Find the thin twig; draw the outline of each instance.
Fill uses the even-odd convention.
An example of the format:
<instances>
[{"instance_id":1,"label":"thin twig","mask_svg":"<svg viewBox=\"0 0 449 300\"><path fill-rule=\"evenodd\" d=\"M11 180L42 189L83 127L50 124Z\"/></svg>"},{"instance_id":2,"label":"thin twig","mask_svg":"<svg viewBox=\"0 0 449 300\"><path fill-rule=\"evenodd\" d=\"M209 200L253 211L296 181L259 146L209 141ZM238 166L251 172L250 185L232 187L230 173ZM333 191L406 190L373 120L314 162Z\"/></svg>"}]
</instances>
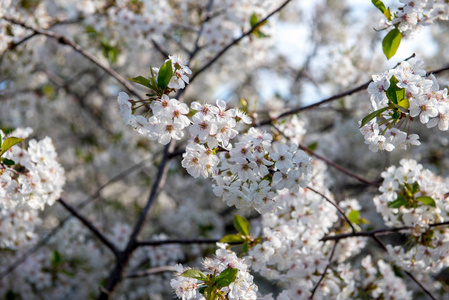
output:
<instances>
[{"instance_id":1,"label":"thin twig","mask_svg":"<svg viewBox=\"0 0 449 300\"><path fill-rule=\"evenodd\" d=\"M407 226L402 226L404 227L399 227L379 229L378 230L354 232L352 233L347 233L336 235L330 236L326 236L321 239L321 241L336 240L355 237L374 237L393 234L393 233L397 233L401 231L408 230L413 230L414 228L415 227ZM429 223L429 228L437 227L441 226L445 226L449 225L449 221L445 222L438 223L430 224Z\"/></svg>"},{"instance_id":2,"label":"thin twig","mask_svg":"<svg viewBox=\"0 0 449 300\"><path fill-rule=\"evenodd\" d=\"M199 75L207 69L214 63L224 54L231 48L239 42L244 38L252 33L263 23L267 21L270 17L278 12L288 4L291 0L287 0L281 5L270 13L264 18L259 21L247 31L245 32L239 37L235 39L228 44L219 52L208 62L191 76L190 79L190 83Z\"/></svg>"},{"instance_id":3,"label":"thin twig","mask_svg":"<svg viewBox=\"0 0 449 300\"><path fill-rule=\"evenodd\" d=\"M151 190L150 195L144 208L140 214L131 234L127 245L125 249L117 258L116 264L111 272L105 285L101 290L98 299L103 300L110 299L116 288L123 278L130 259L132 255L137 248L138 244L138 239L148 218L150 210L157 196L162 189L164 187L169 165L169 156L175 146L175 142L172 140L164 149L164 155L158 169L157 175Z\"/></svg>"},{"instance_id":4,"label":"thin twig","mask_svg":"<svg viewBox=\"0 0 449 300\"><path fill-rule=\"evenodd\" d=\"M141 241L137 242L137 246L139 247L146 246L154 246L170 244L214 244L220 241L218 240L220 239L168 239L166 240L155 240Z\"/></svg>"},{"instance_id":5,"label":"thin twig","mask_svg":"<svg viewBox=\"0 0 449 300\"><path fill-rule=\"evenodd\" d=\"M333 167L341 172L346 174L347 175L356 179L361 182L375 187L379 187L380 185L379 183L370 181L360 176L349 171L343 167L333 162L318 154L311 150L307 147L299 143L298 147L304 151L317 158L324 161L327 164Z\"/></svg>"},{"instance_id":6,"label":"thin twig","mask_svg":"<svg viewBox=\"0 0 449 300\"><path fill-rule=\"evenodd\" d=\"M54 228L33 247L27 251L20 257L16 260L1 273L0 274L0 280L16 269L19 266L31 255L47 244L50 239L58 232L62 229L65 223L70 220L74 216L70 214L59 223L57 227ZM76 209L80 210L92 201L99 197L102 190L111 184L117 181L122 179L130 174L135 171L141 169L145 164L143 163L149 159L147 158L139 162L126 169L110 179L97 189L95 193L83 201L76 205Z\"/></svg>"},{"instance_id":7,"label":"thin twig","mask_svg":"<svg viewBox=\"0 0 449 300\"><path fill-rule=\"evenodd\" d=\"M277 120L288 116L296 114L300 112L314 108L333 101L353 94L361 91L367 89L372 80L364 83L354 88L332 96L315 103L308 105L291 109L285 112L274 118L268 119L260 122L258 126L270 125ZM449 64L448 66L438 69L427 72L427 75L432 74L437 74L449 70ZM411 59L410 57L405 60Z\"/></svg>"},{"instance_id":8,"label":"thin twig","mask_svg":"<svg viewBox=\"0 0 449 300\"><path fill-rule=\"evenodd\" d=\"M154 39L151 39L152 43L156 50L158 50L162 56L165 56L163 57L168 58L169 54L168 52L163 49L162 48Z\"/></svg>"},{"instance_id":9,"label":"thin twig","mask_svg":"<svg viewBox=\"0 0 449 300\"><path fill-rule=\"evenodd\" d=\"M74 207L70 205L62 199L61 198L57 200L57 201L63 205L70 213L81 221L85 226L89 228L92 233L106 246L113 252L116 257L120 256L119 255L119 251L113 243L101 232L99 230L96 226L94 226L92 222L78 212L78 210Z\"/></svg>"},{"instance_id":10,"label":"thin twig","mask_svg":"<svg viewBox=\"0 0 449 300\"><path fill-rule=\"evenodd\" d=\"M351 228L353 233L356 233L356 230L352 223L348 218L345 213L339 205L330 199L322 193L309 186L306 188L308 189L324 198L324 199L332 205L333 205L346 221Z\"/></svg>"},{"instance_id":11,"label":"thin twig","mask_svg":"<svg viewBox=\"0 0 449 300\"><path fill-rule=\"evenodd\" d=\"M332 260L333 257L338 243L336 240L333 246L331 254L329 258L328 263L322 275L319 280L315 286L312 291L312 293L309 299L313 299L315 293L318 287L324 278L327 272L327 271L331 264Z\"/></svg>"},{"instance_id":12,"label":"thin twig","mask_svg":"<svg viewBox=\"0 0 449 300\"><path fill-rule=\"evenodd\" d=\"M134 273L127 274L126 277L127 278L134 278L145 277L147 276L165 272L174 272L176 271L175 266L163 266L161 267L151 268L143 271L139 271Z\"/></svg>"},{"instance_id":13,"label":"thin twig","mask_svg":"<svg viewBox=\"0 0 449 300\"><path fill-rule=\"evenodd\" d=\"M408 271L404 270L403 271L421 288L431 299L436 300L436 299L426 287L424 287L422 283L412 274ZM386 252L387 250L387 249L385 245L375 236L372 237Z\"/></svg>"},{"instance_id":14,"label":"thin twig","mask_svg":"<svg viewBox=\"0 0 449 300\"><path fill-rule=\"evenodd\" d=\"M111 68L105 65L96 57L89 53L85 50L78 44L72 41L65 36L58 33L52 31L46 30L29 25L23 22L16 19L5 16L3 16L3 19L17 25L19 25L36 33L42 35L46 36L55 40L59 43L63 45L68 45L76 51L94 63L109 74L125 87L128 91L136 96L142 100L142 99L138 91L124 78Z\"/></svg>"}]
</instances>

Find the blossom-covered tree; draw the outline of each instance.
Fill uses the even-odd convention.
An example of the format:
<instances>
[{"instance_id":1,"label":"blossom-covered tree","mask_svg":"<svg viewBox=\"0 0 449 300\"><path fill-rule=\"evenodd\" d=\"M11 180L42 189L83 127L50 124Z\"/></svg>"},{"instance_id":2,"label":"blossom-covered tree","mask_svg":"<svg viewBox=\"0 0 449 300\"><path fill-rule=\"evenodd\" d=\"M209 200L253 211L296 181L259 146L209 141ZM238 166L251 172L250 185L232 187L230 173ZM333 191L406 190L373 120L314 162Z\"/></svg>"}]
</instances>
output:
<instances>
[{"instance_id":1,"label":"blossom-covered tree","mask_svg":"<svg viewBox=\"0 0 449 300\"><path fill-rule=\"evenodd\" d=\"M445 0L354 1L218 0L2 0L0 4L0 297L7 299L279 299L449 299L449 182L448 123L449 3Z\"/></svg>"}]
</instances>

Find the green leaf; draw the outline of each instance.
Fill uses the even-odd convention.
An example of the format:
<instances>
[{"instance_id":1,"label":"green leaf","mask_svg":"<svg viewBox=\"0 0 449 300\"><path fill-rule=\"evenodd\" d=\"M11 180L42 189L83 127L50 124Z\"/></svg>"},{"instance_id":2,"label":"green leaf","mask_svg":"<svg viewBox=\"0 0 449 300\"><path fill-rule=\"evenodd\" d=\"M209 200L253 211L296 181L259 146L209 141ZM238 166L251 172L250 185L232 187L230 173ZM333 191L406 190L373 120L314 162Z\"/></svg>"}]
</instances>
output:
<instances>
[{"instance_id":1,"label":"green leaf","mask_svg":"<svg viewBox=\"0 0 449 300\"><path fill-rule=\"evenodd\" d=\"M254 13L253 13L250 18L250 26L252 27L256 25L258 21L258 18L256 14Z\"/></svg>"},{"instance_id":2,"label":"green leaf","mask_svg":"<svg viewBox=\"0 0 449 300\"><path fill-rule=\"evenodd\" d=\"M213 300L214 290L215 290L217 289L213 286L209 286L204 289L203 294L206 300Z\"/></svg>"},{"instance_id":3,"label":"green leaf","mask_svg":"<svg viewBox=\"0 0 449 300\"><path fill-rule=\"evenodd\" d=\"M230 268L232 269L226 269L221 272L217 277L215 281L217 286L221 287L220 288L228 286L233 282L234 282L237 276L238 270L239 269L234 268Z\"/></svg>"},{"instance_id":4,"label":"green leaf","mask_svg":"<svg viewBox=\"0 0 449 300\"><path fill-rule=\"evenodd\" d=\"M405 95L405 88L399 88L397 85L398 81L399 82L395 76L390 77L390 85L386 92L386 94L388 98L392 103L397 104L404 99Z\"/></svg>"},{"instance_id":5,"label":"green leaf","mask_svg":"<svg viewBox=\"0 0 449 300\"><path fill-rule=\"evenodd\" d=\"M127 78L130 80L144 86L154 90L156 89L153 85L150 80L142 76L137 76L139 77L131 78Z\"/></svg>"},{"instance_id":6,"label":"green leaf","mask_svg":"<svg viewBox=\"0 0 449 300\"><path fill-rule=\"evenodd\" d=\"M418 183L418 182L415 181L413 184L412 189L412 194L414 194L420 191L420 187Z\"/></svg>"},{"instance_id":7,"label":"green leaf","mask_svg":"<svg viewBox=\"0 0 449 300\"><path fill-rule=\"evenodd\" d=\"M384 14L386 10L386 8L383 2L379 0L372 0L373 5L377 8Z\"/></svg>"},{"instance_id":8,"label":"green leaf","mask_svg":"<svg viewBox=\"0 0 449 300\"><path fill-rule=\"evenodd\" d=\"M398 104L400 107L407 108L407 110L410 106L409 100L406 98L404 98L398 102Z\"/></svg>"},{"instance_id":9,"label":"green leaf","mask_svg":"<svg viewBox=\"0 0 449 300\"><path fill-rule=\"evenodd\" d=\"M396 277L404 278L402 274L401 270L397 265L393 264L392 267L394 273Z\"/></svg>"},{"instance_id":10,"label":"green leaf","mask_svg":"<svg viewBox=\"0 0 449 300\"><path fill-rule=\"evenodd\" d=\"M400 31L396 28L395 28L389 32L385 37L382 42L382 48L384 53L387 58L388 59L389 59L395 55L400 44L402 35Z\"/></svg>"},{"instance_id":11,"label":"green leaf","mask_svg":"<svg viewBox=\"0 0 449 300\"><path fill-rule=\"evenodd\" d=\"M416 200L424 204L425 205L427 205L435 208L436 206L435 200L433 198L426 196L420 196L422 197L417 197Z\"/></svg>"},{"instance_id":12,"label":"green leaf","mask_svg":"<svg viewBox=\"0 0 449 300\"><path fill-rule=\"evenodd\" d=\"M207 281L208 279L206 275L202 272L198 270L193 269L189 269L182 273L181 276L185 277L192 278L202 281Z\"/></svg>"},{"instance_id":13,"label":"green leaf","mask_svg":"<svg viewBox=\"0 0 449 300\"><path fill-rule=\"evenodd\" d=\"M55 250L51 254L51 265L53 268L54 269L62 262L62 258L59 252Z\"/></svg>"},{"instance_id":14,"label":"green leaf","mask_svg":"<svg viewBox=\"0 0 449 300\"><path fill-rule=\"evenodd\" d=\"M392 15L390 9L391 8L387 8L383 13L386 18L391 21L393 16Z\"/></svg>"},{"instance_id":15,"label":"green leaf","mask_svg":"<svg viewBox=\"0 0 449 300\"><path fill-rule=\"evenodd\" d=\"M13 137L9 137L4 140L1 146L0 156L1 156L12 147L17 144L23 141L25 139L21 138Z\"/></svg>"},{"instance_id":16,"label":"green leaf","mask_svg":"<svg viewBox=\"0 0 449 300\"><path fill-rule=\"evenodd\" d=\"M0 157L0 163L1 161L4 165L9 166L15 165L15 161L5 158Z\"/></svg>"},{"instance_id":17,"label":"green leaf","mask_svg":"<svg viewBox=\"0 0 449 300\"><path fill-rule=\"evenodd\" d=\"M402 196L397 196L399 197L395 200L389 203L388 202L388 207L391 208L399 208L405 205L406 203L406 201L404 197Z\"/></svg>"},{"instance_id":18,"label":"green leaf","mask_svg":"<svg viewBox=\"0 0 449 300\"><path fill-rule=\"evenodd\" d=\"M318 143L317 141L316 141L312 143L307 146L307 148L311 150L311 151L315 151L317 149Z\"/></svg>"},{"instance_id":19,"label":"green leaf","mask_svg":"<svg viewBox=\"0 0 449 300\"><path fill-rule=\"evenodd\" d=\"M382 113L391 108L389 107L384 107L369 114L363 118L361 124L360 128L361 128L371 121L373 119L380 116Z\"/></svg>"},{"instance_id":20,"label":"green leaf","mask_svg":"<svg viewBox=\"0 0 449 300\"><path fill-rule=\"evenodd\" d=\"M157 82L158 86L162 89L165 89L168 85L173 75L172 62L173 61L169 60L164 63L164 64L160 69L158 73Z\"/></svg>"},{"instance_id":21,"label":"green leaf","mask_svg":"<svg viewBox=\"0 0 449 300\"><path fill-rule=\"evenodd\" d=\"M199 293L204 295L204 292L206 288L206 286L203 286L198 289Z\"/></svg>"},{"instance_id":22,"label":"green leaf","mask_svg":"<svg viewBox=\"0 0 449 300\"><path fill-rule=\"evenodd\" d=\"M236 234L231 234L223 237L219 242L224 243L235 243L244 242L244 239L240 236Z\"/></svg>"},{"instance_id":23,"label":"green leaf","mask_svg":"<svg viewBox=\"0 0 449 300\"><path fill-rule=\"evenodd\" d=\"M237 215L235 215L233 223L236 230L240 233L245 236L249 235L250 227L249 223L244 217Z\"/></svg>"},{"instance_id":24,"label":"green leaf","mask_svg":"<svg viewBox=\"0 0 449 300\"><path fill-rule=\"evenodd\" d=\"M356 223L357 221L360 217L360 212L355 210L351 210L347 216L348 218L351 222Z\"/></svg>"},{"instance_id":25,"label":"green leaf","mask_svg":"<svg viewBox=\"0 0 449 300\"><path fill-rule=\"evenodd\" d=\"M252 33L258 38L263 38L270 37L264 33L260 31L260 28L266 24L267 22L268 21L264 21L256 27L254 29ZM250 26L252 27L256 26L256 25L258 22L259 21L257 15L254 13L253 13L250 18Z\"/></svg>"}]
</instances>

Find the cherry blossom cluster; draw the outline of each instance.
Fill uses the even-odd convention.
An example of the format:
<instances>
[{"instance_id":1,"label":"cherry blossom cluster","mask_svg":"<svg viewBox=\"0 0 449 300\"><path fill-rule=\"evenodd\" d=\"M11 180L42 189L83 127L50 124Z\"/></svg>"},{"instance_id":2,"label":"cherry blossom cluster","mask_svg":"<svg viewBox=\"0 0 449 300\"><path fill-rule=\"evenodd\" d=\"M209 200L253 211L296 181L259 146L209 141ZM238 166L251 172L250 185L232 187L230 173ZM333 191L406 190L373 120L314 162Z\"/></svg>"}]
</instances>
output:
<instances>
[{"instance_id":1,"label":"cherry blossom cluster","mask_svg":"<svg viewBox=\"0 0 449 300\"><path fill-rule=\"evenodd\" d=\"M183 157L182 165L187 171L191 175L196 178L200 176L206 178L217 173L216 168L221 159L216 155L217 150L228 150L232 148L232 144L230 144L230 140L236 137L238 132L235 128L238 123L251 124L251 119L239 109L227 109L225 100L216 100L216 106L207 103L203 104L195 101L191 104L191 108L196 112L192 118L192 125L188 128L191 135Z\"/></svg>"},{"instance_id":2,"label":"cherry blossom cluster","mask_svg":"<svg viewBox=\"0 0 449 300\"><path fill-rule=\"evenodd\" d=\"M0 160L0 248L15 248L33 239L35 226L42 222L38 216L38 211L43 210L46 205L51 206L60 196L65 180L63 167L56 160L57 154L50 138L46 137L40 141L30 140L27 149L23 148L21 143L14 145L4 153L3 157L13 163L12 165ZM19 128L7 136L0 129L0 136L3 143L10 137L27 138L33 131L29 128L23 129Z\"/></svg>"},{"instance_id":3,"label":"cherry blossom cluster","mask_svg":"<svg viewBox=\"0 0 449 300\"><path fill-rule=\"evenodd\" d=\"M401 159L399 167L391 166L381 174L384 180L379 190L382 194L374 198L377 211L381 214L387 226L398 227L409 226L411 247L395 246L387 245L389 252L397 258L397 264L409 270L417 270L427 272L436 272L445 266L449 266L449 232L446 227L435 227L431 225L449 221L449 204L446 198L449 190L449 180L438 176L413 160Z\"/></svg>"},{"instance_id":4,"label":"cherry blossom cluster","mask_svg":"<svg viewBox=\"0 0 449 300\"><path fill-rule=\"evenodd\" d=\"M130 100L128 95L121 91L118 96L119 113L125 124L131 126L134 130L143 135L164 145L168 144L172 139L179 140L184 136L184 128L190 125L190 121L186 115L190 112L187 105L164 94L160 97L152 98L146 101L136 101ZM191 73L190 69L186 66L186 62L177 56L168 56L172 64L173 74L167 86L171 89L180 89L185 87L185 83L189 83L189 78L185 75ZM143 115L136 115L135 113L137 108L147 105L149 102L152 116L148 118ZM153 68L153 78L158 78L159 68Z\"/></svg>"},{"instance_id":5,"label":"cherry blossom cluster","mask_svg":"<svg viewBox=\"0 0 449 300\"><path fill-rule=\"evenodd\" d=\"M447 1L443 0L399 0L402 4L395 13L394 12L390 18L381 20L378 26L379 29L382 29L395 26L404 36L409 36L422 27L431 24L435 21L440 20L449 20L449 6L447 5Z\"/></svg>"},{"instance_id":6,"label":"cherry blossom cluster","mask_svg":"<svg viewBox=\"0 0 449 300\"><path fill-rule=\"evenodd\" d=\"M252 268L266 278L278 281L285 290L277 296L277 300L292 299L309 299L312 290L327 266L332 244L319 241L323 236L330 233L331 229L339 219L335 208L319 195L307 189L302 190L292 193L285 189L279 192L278 201L283 207L274 213L264 214L262 218L262 242L251 249L248 254L252 261ZM339 264L335 269L326 273L326 280L322 282L315 295L317 299L336 297L340 295L348 295L354 291L354 284L353 273L349 264ZM356 239L348 239L336 249L334 259L341 262L350 256L358 253L365 244L365 240ZM315 168L313 185L330 197L330 192L323 186L324 180L323 173L315 170L326 170L322 165ZM358 202L352 199L351 203L357 207Z\"/></svg>"},{"instance_id":7,"label":"cherry blossom cluster","mask_svg":"<svg viewBox=\"0 0 449 300\"><path fill-rule=\"evenodd\" d=\"M238 208L254 208L261 213L271 212L276 209L276 191L286 188L293 192L307 186L311 172L311 158L298 148L296 144L287 145L280 143L272 143L273 135L251 127L240 141L234 144L230 142L239 132L235 129L238 124L251 124L251 119L242 111L238 109L228 109L224 100L216 100L216 106L208 103L202 104L195 101L191 103L191 109L193 113L191 120L187 116L190 111L187 105L175 99L170 99L168 95L164 93L159 99L156 95L150 102L152 116L148 119L141 115L134 115L137 102L130 100L126 93L122 92L117 96L120 109L119 114L126 125L130 125L138 132L164 145L168 144L172 139L179 140L184 136L184 129L188 127L190 135L181 165L194 177L213 177L216 183L214 189L215 194L223 199L230 206L234 205ZM190 70L179 57L170 56L166 63L171 61L172 67L175 71L168 85L169 91L186 87ZM160 69L153 69L153 78L159 78Z\"/></svg>"},{"instance_id":8,"label":"cherry blossom cluster","mask_svg":"<svg viewBox=\"0 0 449 300\"><path fill-rule=\"evenodd\" d=\"M447 88L440 90L436 79L433 75L427 76L421 60L410 62L404 61L396 68L385 72L379 75L374 75L373 80L367 88L370 95L372 112L361 121L361 132L364 136L365 142L374 153L380 150L391 151L396 148L406 149L411 145L420 145L419 136L409 132L410 124L417 116L422 124L426 124L427 128L437 127L443 131L448 130L449 114L449 101Z\"/></svg>"},{"instance_id":9,"label":"cherry blossom cluster","mask_svg":"<svg viewBox=\"0 0 449 300\"><path fill-rule=\"evenodd\" d=\"M226 295L226 299L245 299L254 300L258 297L256 295L258 288L253 282L253 277L249 272L249 266L245 259L240 258L233 252L222 248L216 249L215 258L206 258L203 262L203 267L206 275L217 275L228 269L233 268L237 269L237 275L234 281L227 286L223 287L221 290ZM175 277L171 280L170 284L179 298L184 300L195 299L204 299L198 290L201 286L201 281L190 277L180 276L188 269L179 264L176 267L176 272ZM219 246L225 246L219 244Z\"/></svg>"},{"instance_id":10,"label":"cherry blossom cluster","mask_svg":"<svg viewBox=\"0 0 449 300\"><path fill-rule=\"evenodd\" d=\"M356 271L357 273L356 277L361 279L360 285L357 292L352 296L355 298L361 298L366 297L368 293L373 299L412 299L412 292L407 290L406 286L402 278L396 275L391 265L381 259L377 261L377 269L373 262L371 255L368 255L362 259L361 264L362 268Z\"/></svg>"},{"instance_id":11,"label":"cherry blossom cluster","mask_svg":"<svg viewBox=\"0 0 449 300\"><path fill-rule=\"evenodd\" d=\"M252 127L229 152L220 153L220 164L217 168L218 172L214 177L216 182L214 186L214 193L221 198L230 206L234 205L238 208L254 208L262 214L273 211L279 206L276 202L278 197L277 192L287 188L291 193L295 193L308 185L310 179L312 166L312 159L295 144L288 145L276 142L272 143L272 135Z\"/></svg>"}]
</instances>

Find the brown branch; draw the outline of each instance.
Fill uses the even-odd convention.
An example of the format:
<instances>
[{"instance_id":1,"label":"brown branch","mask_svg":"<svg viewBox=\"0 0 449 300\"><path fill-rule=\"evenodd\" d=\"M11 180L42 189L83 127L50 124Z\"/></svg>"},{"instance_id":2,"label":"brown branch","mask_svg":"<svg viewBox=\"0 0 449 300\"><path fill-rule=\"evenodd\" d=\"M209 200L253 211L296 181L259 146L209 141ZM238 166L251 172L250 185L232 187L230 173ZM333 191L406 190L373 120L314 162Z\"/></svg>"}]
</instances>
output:
<instances>
[{"instance_id":1,"label":"brown branch","mask_svg":"<svg viewBox=\"0 0 449 300\"><path fill-rule=\"evenodd\" d=\"M380 185L379 183L370 181L360 176L349 171L343 167L331 161L309 149L309 148L299 143L298 147L304 151L317 158L324 161L327 164L333 167L343 173L347 175L356 179L361 182L378 188Z\"/></svg>"},{"instance_id":2,"label":"brown branch","mask_svg":"<svg viewBox=\"0 0 449 300\"><path fill-rule=\"evenodd\" d=\"M16 260L1 273L0 274L0 280L16 269L19 266L31 255L47 244L48 241L62 228L65 223L73 217L73 215L69 215L60 222L57 227L54 228L33 247L27 251L20 257ZM126 169L110 179L96 190L96 192L86 199L78 204L76 207L77 210L81 210L83 208L93 200L99 197L102 190L111 184L125 177L135 171L143 167L145 162L148 158L141 161Z\"/></svg>"},{"instance_id":3,"label":"brown branch","mask_svg":"<svg viewBox=\"0 0 449 300\"><path fill-rule=\"evenodd\" d=\"M252 33L263 23L267 21L270 17L278 12L288 4L291 0L287 0L282 4L278 7L278 8L274 10L265 17L258 22L247 31L243 33L240 37L237 38L232 41L227 45L219 52L208 62L191 76L190 79L190 83L199 75L207 69L214 63L224 54L231 48L239 42L244 38Z\"/></svg>"},{"instance_id":4,"label":"brown branch","mask_svg":"<svg viewBox=\"0 0 449 300\"><path fill-rule=\"evenodd\" d=\"M436 299L427 288L425 288L419 280L415 278L413 274L412 275L409 271L403 270L401 270L405 273L424 291L431 299L436 300ZM383 250L387 251L387 249L385 245L375 236L371 237L380 245Z\"/></svg>"},{"instance_id":5,"label":"brown branch","mask_svg":"<svg viewBox=\"0 0 449 300\"><path fill-rule=\"evenodd\" d=\"M138 278L165 272L175 272L176 270L174 266L164 266L160 267L157 267L148 269L143 271L139 271L134 273L127 274L126 277L127 278Z\"/></svg>"},{"instance_id":6,"label":"brown branch","mask_svg":"<svg viewBox=\"0 0 449 300\"><path fill-rule=\"evenodd\" d=\"M154 39L151 39L151 41L156 50L158 50L160 54L166 58L168 58L169 54L168 52L167 52L163 49L162 48Z\"/></svg>"},{"instance_id":7,"label":"brown branch","mask_svg":"<svg viewBox=\"0 0 449 300\"><path fill-rule=\"evenodd\" d=\"M168 239L166 240L155 240L141 241L137 242L137 247L148 246L156 246L170 244L214 244L220 241L219 239Z\"/></svg>"},{"instance_id":8,"label":"brown branch","mask_svg":"<svg viewBox=\"0 0 449 300\"><path fill-rule=\"evenodd\" d=\"M338 242L339 241L335 241L334 246L333 246L331 254L329 258L328 263L322 275L319 280L315 286L312 291L312 293L309 299L313 299L315 293L318 287L324 278L327 272L327 271L331 264L332 259L334 255Z\"/></svg>"},{"instance_id":9,"label":"brown branch","mask_svg":"<svg viewBox=\"0 0 449 300\"><path fill-rule=\"evenodd\" d=\"M138 246L138 239L148 218L150 209L157 196L164 186L169 166L169 155L173 150L176 143L172 140L169 144L165 146L163 158L159 166L157 175L151 190L150 195L144 208L140 214L137 222L134 227L127 245L125 249L117 258L116 264L109 276L104 288L102 288L98 299L103 300L109 299L123 278L123 277L132 255Z\"/></svg>"},{"instance_id":10,"label":"brown branch","mask_svg":"<svg viewBox=\"0 0 449 300\"><path fill-rule=\"evenodd\" d=\"M388 228L375 230L371 231L363 231L352 233L347 233L331 236L326 236L321 239L321 241L336 240L337 240L354 237L374 237L393 234L393 233L397 233L404 230L411 230L415 228L413 227L408 226L404 226L402 227ZM430 228L449 225L449 221L444 222L431 224L428 224Z\"/></svg>"},{"instance_id":11,"label":"brown branch","mask_svg":"<svg viewBox=\"0 0 449 300\"><path fill-rule=\"evenodd\" d=\"M98 228L92 224L92 222L78 212L78 210L74 207L70 205L62 199L61 198L57 200L57 201L63 205L70 213L82 222L85 226L89 228L92 233L106 246L113 252L116 257L120 256L119 255L119 251L116 247L104 234L100 232Z\"/></svg>"},{"instance_id":12,"label":"brown branch","mask_svg":"<svg viewBox=\"0 0 449 300\"><path fill-rule=\"evenodd\" d=\"M356 230L352 223L348 218L345 213L339 205L330 199L322 193L316 190L309 186L306 188L308 189L324 198L324 199L336 208L337 210L342 216L351 228L352 229L352 233L356 233Z\"/></svg>"},{"instance_id":13,"label":"brown branch","mask_svg":"<svg viewBox=\"0 0 449 300\"><path fill-rule=\"evenodd\" d=\"M277 117L265 120L259 123L258 126L270 125L277 120L285 117L299 113L305 110L311 109L333 101L353 94L361 91L367 89L372 80L364 83L354 88L332 96L315 103L306 106L294 108L281 114ZM448 66L438 69L427 72L427 74L437 74L449 70L449 64ZM406 59L407 60L413 57L413 55Z\"/></svg>"},{"instance_id":14,"label":"brown branch","mask_svg":"<svg viewBox=\"0 0 449 300\"><path fill-rule=\"evenodd\" d=\"M125 87L128 91L136 96L140 99L143 99L135 88L124 78L111 68L105 65L97 58L85 50L78 44L72 41L65 36L55 32L31 26L25 23L14 18L3 16L3 19L17 25L21 26L34 32L34 33L46 36L55 40L60 44L69 46L82 55L91 61L109 74Z\"/></svg>"}]
</instances>

